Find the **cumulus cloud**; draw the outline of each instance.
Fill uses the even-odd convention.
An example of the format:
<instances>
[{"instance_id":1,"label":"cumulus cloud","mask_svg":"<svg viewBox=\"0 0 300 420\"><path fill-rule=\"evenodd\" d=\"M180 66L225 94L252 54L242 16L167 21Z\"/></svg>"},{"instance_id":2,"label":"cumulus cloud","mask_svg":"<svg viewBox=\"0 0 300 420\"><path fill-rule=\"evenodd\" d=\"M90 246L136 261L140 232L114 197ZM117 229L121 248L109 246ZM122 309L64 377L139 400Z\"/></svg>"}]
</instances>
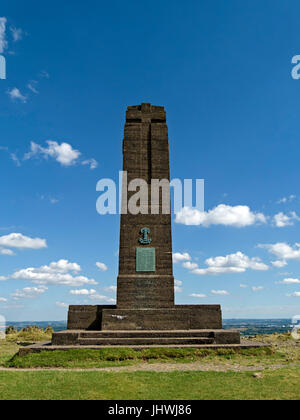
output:
<instances>
[{"instance_id":1,"label":"cumulus cloud","mask_svg":"<svg viewBox=\"0 0 300 420\"><path fill-rule=\"evenodd\" d=\"M179 286L182 286L182 281L176 280L174 282L174 291L177 292L182 292L183 288Z\"/></svg>"},{"instance_id":2,"label":"cumulus cloud","mask_svg":"<svg viewBox=\"0 0 300 420\"><path fill-rule=\"evenodd\" d=\"M20 167L21 165L21 163L19 159L15 153L11 153L10 156L11 160L16 164L16 166Z\"/></svg>"},{"instance_id":3,"label":"cumulus cloud","mask_svg":"<svg viewBox=\"0 0 300 420\"><path fill-rule=\"evenodd\" d=\"M117 287L115 286L110 286L106 287L103 287L103 290L109 292L115 292L117 291Z\"/></svg>"},{"instance_id":4,"label":"cumulus cloud","mask_svg":"<svg viewBox=\"0 0 300 420\"><path fill-rule=\"evenodd\" d=\"M57 301L56 304L57 307L66 308L68 308L69 305L63 302L61 302Z\"/></svg>"},{"instance_id":5,"label":"cumulus cloud","mask_svg":"<svg viewBox=\"0 0 300 420\"><path fill-rule=\"evenodd\" d=\"M267 249L269 253L276 256L278 260L277 261L273 261L272 264L276 267L281 267L285 265L287 260L300 260L300 244L296 243L292 246L284 242L277 242L279 243L271 244L259 244L258 247L262 248Z\"/></svg>"},{"instance_id":6,"label":"cumulus cloud","mask_svg":"<svg viewBox=\"0 0 300 420\"><path fill-rule=\"evenodd\" d=\"M39 94L39 92L37 88L38 86L38 82L34 80L32 80L27 84L27 88L35 94Z\"/></svg>"},{"instance_id":7,"label":"cumulus cloud","mask_svg":"<svg viewBox=\"0 0 300 420\"><path fill-rule=\"evenodd\" d=\"M187 261L191 260L191 258L189 254L187 253L173 253L173 262L175 263L184 262L182 261Z\"/></svg>"},{"instance_id":8,"label":"cumulus cloud","mask_svg":"<svg viewBox=\"0 0 300 420\"><path fill-rule=\"evenodd\" d=\"M230 273L240 273L244 272L248 269L263 271L270 269L266 264L262 263L260 259L256 257L250 258L246 255L241 252L238 252L234 254L230 254L226 256L220 256L213 258L209 258L204 261L208 267L204 268L193 268L191 271L192 273L200 275L210 275Z\"/></svg>"},{"instance_id":9,"label":"cumulus cloud","mask_svg":"<svg viewBox=\"0 0 300 420\"><path fill-rule=\"evenodd\" d=\"M2 54L7 47L6 34L6 27L7 19L4 17L0 17L0 54Z\"/></svg>"},{"instance_id":10,"label":"cumulus cloud","mask_svg":"<svg viewBox=\"0 0 300 420\"><path fill-rule=\"evenodd\" d=\"M21 91L17 88L15 87L7 91L8 96L9 96L12 101L19 101L25 103L27 102L27 97L21 93Z\"/></svg>"},{"instance_id":11,"label":"cumulus cloud","mask_svg":"<svg viewBox=\"0 0 300 420\"><path fill-rule=\"evenodd\" d=\"M32 238L25 236L20 233L13 233L4 236L0 236L0 246L2 246L8 248L31 249L38 249L47 248L47 244L45 239L37 238Z\"/></svg>"},{"instance_id":12,"label":"cumulus cloud","mask_svg":"<svg viewBox=\"0 0 300 420\"><path fill-rule=\"evenodd\" d=\"M248 288L248 285L246 284L240 284L240 288Z\"/></svg>"},{"instance_id":13,"label":"cumulus cloud","mask_svg":"<svg viewBox=\"0 0 300 420\"><path fill-rule=\"evenodd\" d=\"M0 277L0 281L6 281L8 278L9 277L1 276Z\"/></svg>"},{"instance_id":14,"label":"cumulus cloud","mask_svg":"<svg viewBox=\"0 0 300 420\"><path fill-rule=\"evenodd\" d=\"M98 167L98 162L93 158L91 159L90 159L82 161L82 165L88 165L92 171Z\"/></svg>"},{"instance_id":15,"label":"cumulus cloud","mask_svg":"<svg viewBox=\"0 0 300 420\"><path fill-rule=\"evenodd\" d=\"M11 295L15 300L24 299L32 299L36 298L40 295L44 293L48 290L48 288L44 286L39 286L37 287L27 287L21 290L19 290L15 291L17 292L11 293Z\"/></svg>"},{"instance_id":16,"label":"cumulus cloud","mask_svg":"<svg viewBox=\"0 0 300 420\"><path fill-rule=\"evenodd\" d=\"M299 218L295 212L291 212L288 214L284 214L282 211L274 216L273 221L276 227L284 227L294 225L294 221L297 220L299 220Z\"/></svg>"},{"instance_id":17,"label":"cumulus cloud","mask_svg":"<svg viewBox=\"0 0 300 420\"><path fill-rule=\"evenodd\" d=\"M300 292L296 291L298 292L295 292L291 294L287 294L287 296L292 297L300 297Z\"/></svg>"},{"instance_id":18,"label":"cumulus cloud","mask_svg":"<svg viewBox=\"0 0 300 420\"><path fill-rule=\"evenodd\" d=\"M228 291L224 290L211 290L211 293L215 295L222 295L226 296L224 295L229 295L230 293Z\"/></svg>"},{"instance_id":19,"label":"cumulus cloud","mask_svg":"<svg viewBox=\"0 0 300 420\"><path fill-rule=\"evenodd\" d=\"M0 302L7 302L8 300L8 299L1 297L0 298Z\"/></svg>"},{"instance_id":20,"label":"cumulus cloud","mask_svg":"<svg viewBox=\"0 0 300 420\"><path fill-rule=\"evenodd\" d=\"M103 272L108 270L108 267L106 266L107 265L101 262L96 262L96 266L102 271L103 271Z\"/></svg>"},{"instance_id":21,"label":"cumulus cloud","mask_svg":"<svg viewBox=\"0 0 300 420\"><path fill-rule=\"evenodd\" d=\"M237 227L243 227L252 225L256 223L266 223L266 217L261 213L253 213L248 206L242 205L233 206L221 204L207 212L202 212L194 208L184 207L181 211L177 213L175 222L178 223L188 225L200 225L206 227L213 225L221 225Z\"/></svg>"},{"instance_id":22,"label":"cumulus cloud","mask_svg":"<svg viewBox=\"0 0 300 420\"><path fill-rule=\"evenodd\" d=\"M99 303L108 303L113 304L115 303L115 299L96 293L89 296L89 299L95 301L97 301Z\"/></svg>"},{"instance_id":23,"label":"cumulus cloud","mask_svg":"<svg viewBox=\"0 0 300 420\"><path fill-rule=\"evenodd\" d=\"M262 286L253 286L252 289L254 292L260 291L264 289L264 287Z\"/></svg>"},{"instance_id":24,"label":"cumulus cloud","mask_svg":"<svg viewBox=\"0 0 300 420\"><path fill-rule=\"evenodd\" d=\"M276 202L279 204L280 204L293 201L296 197L296 195L292 194L291 195L287 197L283 197Z\"/></svg>"},{"instance_id":25,"label":"cumulus cloud","mask_svg":"<svg viewBox=\"0 0 300 420\"><path fill-rule=\"evenodd\" d=\"M12 250L4 248L2 249L0 249L0 254L3 255L14 256L15 254Z\"/></svg>"},{"instance_id":26,"label":"cumulus cloud","mask_svg":"<svg viewBox=\"0 0 300 420\"><path fill-rule=\"evenodd\" d=\"M52 158L63 166L67 167L76 165L76 164L80 163L83 165L88 165L92 171L94 169L98 166L98 163L94 158L86 160L80 162L81 152L73 148L69 143L63 142L60 144L55 141L49 140L45 142L48 145L44 147L34 142L30 142L30 152L25 154L23 160L28 160L32 158L37 158L39 157L45 159ZM35 93L39 93L31 82L31 86L27 87Z\"/></svg>"},{"instance_id":27,"label":"cumulus cloud","mask_svg":"<svg viewBox=\"0 0 300 420\"><path fill-rule=\"evenodd\" d=\"M277 260L275 261L271 261L271 263L274 267L279 268L281 268L287 265L287 262L285 261Z\"/></svg>"},{"instance_id":28,"label":"cumulus cloud","mask_svg":"<svg viewBox=\"0 0 300 420\"><path fill-rule=\"evenodd\" d=\"M68 292L72 295L82 295L86 296L95 294L97 293L96 290L92 289L88 290L89 289L79 289L75 290L71 290Z\"/></svg>"},{"instance_id":29,"label":"cumulus cloud","mask_svg":"<svg viewBox=\"0 0 300 420\"><path fill-rule=\"evenodd\" d=\"M77 163L78 158L81 154L77 149L73 149L71 145L65 142L60 144L55 141L50 140L46 141L48 147L43 147L33 142L31 142L30 152L24 155L24 160L27 160L36 157L40 156L46 159L50 157L54 159L63 166L71 166Z\"/></svg>"},{"instance_id":30,"label":"cumulus cloud","mask_svg":"<svg viewBox=\"0 0 300 420\"><path fill-rule=\"evenodd\" d=\"M185 268L189 270L193 270L198 268L198 264L197 263L193 263L193 262L188 261L186 262L185 262L181 265Z\"/></svg>"},{"instance_id":31,"label":"cumulus cloud","mask_svg":"<svg viewBox=\"0 0 300 420\"><path fill-rule=\"evenodd\" d=\"M23 35L23 30L20 28L11 27L8 29L10 29L12 36L14 42L20 41L22 39Z\"/></svg>"},{"instance_id":32,"label":"cumulus cloud","mask_svg":"<svg viewBox=\"0 0 300 420\"><path fill-rule=\"evenodd\" d=\"M199 298L205 298L208 296L204 294L202 294L193 293L189 295L190 297Z\"/></svg>"},{"instance_id":33,"label":"cumulus cloud","mask_svg":"<svg viewBox=\"0 0 300 420\"><path fill-rule=\"evenodd\" d=\"M98 283L93 279L89 279L88 277L79 275L77 274L81 269L80 265L76 263L71 263L67 260L61 260L57 262L52 262L49 266L45 265L38 268L29 267L15 272L10 278L17 279L21 279L28 280L34 284L47 285L63 285L73 287L79 287L86 284L95 285Z\"/></svg>"},{"instance_id":34,"label":"cumulus cloud","mask_svg":"<svg viewBox=\"0 0 300 420\"><path fill-rule=\"evenodd\" d=\"M300 280L296 278L286 278L281 281L277 282L279 284L291 285L296 284L300 284Z\"/></svg>"}]
</instances>

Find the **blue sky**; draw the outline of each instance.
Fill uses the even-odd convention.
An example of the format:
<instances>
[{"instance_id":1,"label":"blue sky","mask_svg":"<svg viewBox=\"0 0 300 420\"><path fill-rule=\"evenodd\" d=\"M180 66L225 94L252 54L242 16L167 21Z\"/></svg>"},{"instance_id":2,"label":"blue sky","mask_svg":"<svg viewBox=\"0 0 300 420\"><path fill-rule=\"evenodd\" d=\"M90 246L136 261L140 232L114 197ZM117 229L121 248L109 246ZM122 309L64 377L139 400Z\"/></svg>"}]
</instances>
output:
<instances>
[{"instance_id":1,"label":"blue sky","mask_svg":"<svg viewBox=\"0 0 300 420\"><path fill-rule=\"evenodd\" d=\"M176 303L221 303L225 318L267 317L280 318L300 314L300 243L299 138L299 104L300 82L291 77L292 57L300 53L299 18L300 6L298 1L206 1L98 2L92 1L64 3L53 0L50 5L30 0L26 2L13 0L1 7L0 16L6 32L0 32L0 51L7 61L7 80L0 80L0 151L1 173L0 194L0 313L11 320L60 320L66 318L67 304L110 303L114 298L118 263L119 215L100 216L96 211L96 182L103 177L117 180L122 161L121 147L126 106L146 102L166 107L169 131L172 178L205 178L205 214L184 213L178 223L173 223L174 272L177 282Z\"/></svg>"}]
</instances>

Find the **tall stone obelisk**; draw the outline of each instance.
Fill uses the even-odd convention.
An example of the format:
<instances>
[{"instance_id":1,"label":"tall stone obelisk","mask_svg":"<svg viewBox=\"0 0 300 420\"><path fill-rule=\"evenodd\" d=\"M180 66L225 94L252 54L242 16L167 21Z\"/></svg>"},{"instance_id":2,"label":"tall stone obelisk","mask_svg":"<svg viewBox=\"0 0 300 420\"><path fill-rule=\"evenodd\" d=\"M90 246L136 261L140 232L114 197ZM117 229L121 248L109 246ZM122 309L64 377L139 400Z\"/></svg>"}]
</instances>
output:
<instances>
[{"instance_id":1,"label":"tall stone obelisk","mask_svg":"<svg viewBox=\"0 0 300 420\"><path fill-rule=\"evenodd\" d=\"M168 131L164 107L144 103L139 106L129 106L126 113L126 122L124 131L123 150L123 171L126 172L128 186L132 180L143 179L148 185L148 204L145 209L147 214L131 214L128 208L128 203L135 192L127 192L127 185L123 185L122 200L122 208L127 214L121 214L119 265L119 272L117 288L117 309L131 308L129 309L166 308L174 307L174 282L172 264L171 214L163 214L162 191L156 205L151 202L151 180L170 180L169 165L169 150ZM151 214L151 206L155 209L156 214Z\"/></svg>"},{"instance_id":2,"label":"tall stone obelisk","mask_svg":"<svg viewBox=\"0 0 300 420\"><path fill-rule=\"evenodd\" d=\"M123 167L125 178L122 195L122 210L120 236L119 273L117 283L117 301L115 305L70 305L68 316L68 330L53 334L52 345L131 345L135 346L146 345L154 346L169 345L199 345L240 344L240 335L238 331L222 330L221 305L174 305L174 283L172 263L171 212L166 210L166 202L170 206L170 186L168 182L164 194L156 195L156 202L153 202L153 181L170 180L169 167L169 145L165 111L163 107L143 103L137 106L129 106L127 110L123 144ZM131 203L140 190L141 212L132 211ZM139 184L146 186L145 190L140 187L139 191L134 187Z\"/></svg>"}]
</instances>

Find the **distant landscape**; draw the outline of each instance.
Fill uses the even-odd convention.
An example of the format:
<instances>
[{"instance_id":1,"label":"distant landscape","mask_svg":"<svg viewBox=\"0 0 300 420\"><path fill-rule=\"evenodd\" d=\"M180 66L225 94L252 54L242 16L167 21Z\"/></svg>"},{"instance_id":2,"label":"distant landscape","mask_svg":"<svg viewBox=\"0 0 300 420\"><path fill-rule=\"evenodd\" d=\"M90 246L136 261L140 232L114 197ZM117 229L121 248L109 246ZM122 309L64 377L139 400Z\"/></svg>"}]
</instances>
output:
<instances>
[{"instance_id":1,"label":"distant landscape","mask_svg":"<svg viewBox=\"0 0 300 420\"><path fill-rule=\"evenodd\" d=\"M240 330L242 336L250 336L262 334L282 333L291 331L291 319L223 319L223 325L224 329L236 329ZM35 325L39 327L44 329L48 326L52 327L54 331L61 331L66 329L67 325L66 321L46 321L40 322L36 321L29 321L19 322L7 321L7 326L14 326L18 331L25 327Z\"/></svg>"}]
</instances>

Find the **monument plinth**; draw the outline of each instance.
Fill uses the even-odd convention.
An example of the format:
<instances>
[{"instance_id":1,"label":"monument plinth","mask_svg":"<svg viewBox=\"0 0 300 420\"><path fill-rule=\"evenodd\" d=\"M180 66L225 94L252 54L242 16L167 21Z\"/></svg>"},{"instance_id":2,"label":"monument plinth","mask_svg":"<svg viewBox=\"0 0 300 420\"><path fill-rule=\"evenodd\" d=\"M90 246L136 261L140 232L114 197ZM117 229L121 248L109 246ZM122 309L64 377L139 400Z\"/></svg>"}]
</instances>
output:
<instances>
[{"instance_id":1,"label":"monument plinth","mask_svg":"<svg viewBox=\"0 0 300 420\"><path fill-rule=\"evenodd\" d=\"M127 174L127 184L137 179L142 180L148 187L148 201L141 214L132 214L128 208L128 204L136 191L127 191L127 186L122 191L122 208L120 232L119 271L117 282L117 304L113 306L104 305L86 306L70 306L68 317L68 331L54 334L52 343L57 345L66 344L120 344L120 340L125 345L138 343L167 344L240 344L239 332L222 330L221 309L219 305L174 305L174 283L172 257L171 214L165 212L161 196L156 203L151 202L151 180L170 180L168 128L166 122L166 113L163 107L144 103L138 106L129 106L127 110L123 144L123 169Z\"/></svg>"}]
</instances>

